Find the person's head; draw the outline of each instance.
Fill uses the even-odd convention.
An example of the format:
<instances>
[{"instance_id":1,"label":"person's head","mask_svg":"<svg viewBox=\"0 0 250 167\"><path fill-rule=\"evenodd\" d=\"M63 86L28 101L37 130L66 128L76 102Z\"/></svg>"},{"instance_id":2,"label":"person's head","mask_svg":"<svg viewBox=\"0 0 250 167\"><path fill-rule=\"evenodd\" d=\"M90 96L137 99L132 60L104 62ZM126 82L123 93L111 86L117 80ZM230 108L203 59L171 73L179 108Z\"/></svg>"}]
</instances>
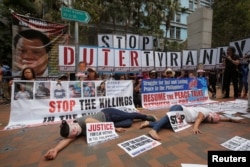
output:
<instances>
[{"instance_id":1,"label":"person's head","mask_svg":"<svg viewBox=\"0 0 250 167\"><path fill-rule=\"evenodd\" d=\"M92 80L96 80L97 78L97 74L96 69L91 67L92 68L88 68L87 72L88 70L88 79Z\"/></svg>"},{"instance_id":2,"label":"person's head","mask_svg":"<svg viewBox=\"0 0 250 167\"><path fill-rule=\"evenodd\" d=\"M44 73L47 67L48 63L49 51L50 53L51 48L51 44L50 40L46 35L39 31L31 29L27 29L20 32L14 37L15 57L15 68L21 70L26 67L30 67L33 68L37 75L40 76Z\"/></svg>"},{"instance_id":3,"label":"person's head","mask_svg":"<svg viewBox=\"0 0 250 167\"><path fill-rule=\"evenodd\" d=\"M60 89L62 88L62 84L59 82L57 82L56 85L57 88Z\"/></svg>"},{"instance_id":4,"label":"person's head","mask_svg":"<svg viewBox=\"0 0 250 167\"><path fill-rule=\"evenodd\" d=\"M231 55L229 56L235 55L236 50L235 47L231 46L230 45L227 49L227 55Z\"/></svg>"},{"instance_id":5,"label":"person's head","mask_svg":"<svg viewBox=\"0 0 250 167\"><path fill-rule=\"evenodd\" d=\"M26 87L24 83L20 83L19 87L21 91L23 91L27 88Z\"/></svg>"},{"instance_id":6,"label":"person's head","mask_svg":"<svg viewBox=\"0 0 250 167\"><path fill-rule=\"evenodd\" d=\"M58 78L58 80L63 81L67 81L68 79L68 78L67 74L63 74L59 76L61 77Z\"/></svg>"},{"instance_id":7,"label":"person's head","mask_svg":"<svg viewBox=\"0 0 250 167\"><path fill-rule=\"evenodd\" d=\"M75 86L73 85L69 85L70 90L75 90Z\"/></svg>"},{"instance_id":8,"label":"person's head","mask_svg":"<svg viewBox=\"0 0 250 167\"><path fill-rule=\"evenodd\" d=\"M157 78L157 74L155 70L151 70L149 73L149 78L151 78L152 79Z\"/></svg>"},{"instance_id":9,"label":"person's head","mask_svg":"<svg viewBox=\"0 0 250 167\"><path fill-rule=\"evenodd\" d=\"M195 76L193 72L189 72L188 77L191 78L195 78Z\"/></svg>"},{"instance_id":10,"label":"person's head","mask_svg":"<svg viewBox=\"0 0 250 167\"><path fill-rule=\"evenodd\" d=\"M78 64L78 71L82 71L80 72L86 71L86 67L87 67L86 63L82 61L81 60Z\"/></svg>"},{"instance_id":11,"label":"person's head","mask_svg":"<svg viewBox=\"0 0 250 167\"><path fill-rule=\"evenodd\" d=\"M62 137L69 138L74 138L81 134L82 130L82 129L78 123L67 123L67 121L63 120L60 126L60 134Z\"/></svg>"},{"instance_id":12,"label":"person's head","mask_svg":"<svg viewBox=\"0 0 250 167\"><path fill-rule=\"evenodd\" d=\"M216 113L212 112L211 111L205 119L206 122L213 123L218 123L220 120L220 115Z\"/></svg>"},{"instance_id":13,"label":"person's head","mask_svg":"<svg viewBox=\"0 0 250 167\"><path fill-rule=\"evenodd\" d=\"M105 89L105 81L103 81L102 83L101 81L100 87L101 89Z\"/></svg>"},{"instance_id":14,"label":"person's head","mask_svg":"<svg viewBox=\"0 0 250 167\"><path fill-rule=\"evenodd\" d=\"M205 75L205 71L202 69L198 69L197 72L197 76L200 77L204 77Z\"/></svg>"},{"instance_id":15,"label":"person's head","mask_svg":"<svg viewBox=\"0 0 250 167\"><path fill-rule=\"evenodd\" d=\"M175 76L175 72L170 68L167 68L165 72L166 76L166 78L173 78Z\"/></svg>"},{"instance_id":16,"label":"person's head","mask_svg":"<svg viewBox=\"0 0 250 167\"><path fill-rule=\"evenodd\" d=\"M120 74L119 76L119 80L126 80L126 75L124 74Z\"/></svg>"},{"instance_id":17,"label":"person's head","mask_svg":"<svg viewBox=\"0 0 250 167\"><path fill-rule=\"evenodd\" d=\"M21 80L35 80L36 79L36 75L34 69L30 67L27 67L22 70Z\"/></svg>"}]
</instances>

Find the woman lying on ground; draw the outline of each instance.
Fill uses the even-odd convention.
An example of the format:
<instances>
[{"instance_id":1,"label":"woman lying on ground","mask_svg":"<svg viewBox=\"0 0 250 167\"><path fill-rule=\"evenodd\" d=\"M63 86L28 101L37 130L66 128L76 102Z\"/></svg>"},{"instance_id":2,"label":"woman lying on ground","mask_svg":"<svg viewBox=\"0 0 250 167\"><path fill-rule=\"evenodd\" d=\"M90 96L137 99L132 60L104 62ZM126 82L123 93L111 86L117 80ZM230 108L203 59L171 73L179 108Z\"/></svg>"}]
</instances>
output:
<instances>
[{"instance_id":1,"label":"woman lying on ground","mask_svg":"<svg viewBox=\"0 0 250 167\"><path fill-rule=\"evenodd\" d=\"M96 113L92 115L88 115L78 118L72 123L68 123L67 121L63 120L61 125L60 128L60 133L63 138L64 136L64 139L59 142L55 147L49 150L48 151L44 156L47 160L51 160L55 158L60 151L67 146L72 142L79 136L84 135L82 136L86 136L86 124L88 123L105 122L113 122L115 127L116 132L122 132L126 130L122 128L126 128L130 127L133 123L133 120L136 119L145 121L149 121L153 122L157 120L155 116L147 115L135 112L129 113L118 109L112 108L107 108L105 109L100 110L102 111Z\"/></svg>"},{"instance_id":2,"label":"woman lying on ground","mask_svg":"<svg viewBox=\"0 0 250 167\"><path fill-rule=\"evenodd\" d=\"M199 129L200 124L204 122L211 123L218 123L219 121L223 121L239 123L244 123L244 121L225 117L214 112L213 111L203 107L187 107L180 105L174 105L170 107L169 111L183 111L185 115L185 119L187 123L194 123L192 129L192 133L194 134L198 134L202 132ZM169 119L167 115L166 115L159 120L154 122L146 121L141 124L140 128L149 127L153 129L148 132L150 136L154 139L159 140L161 139L158 134L157 134L160 129L165 128L172 128Z\"/></svg>"}]
</instances>

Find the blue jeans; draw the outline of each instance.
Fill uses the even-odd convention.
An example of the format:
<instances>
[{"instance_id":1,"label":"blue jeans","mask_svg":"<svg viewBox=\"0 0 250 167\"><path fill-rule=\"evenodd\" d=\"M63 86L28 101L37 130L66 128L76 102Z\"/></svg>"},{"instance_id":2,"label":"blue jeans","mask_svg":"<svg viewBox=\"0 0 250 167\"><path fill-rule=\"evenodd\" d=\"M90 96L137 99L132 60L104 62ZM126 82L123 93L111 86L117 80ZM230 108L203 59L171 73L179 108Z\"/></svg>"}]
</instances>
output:
<instances>
[{"instance_id":1,"label":"blue jeans","mask_svg":"<svg viewBox=\"0 0 250 167\"><path fill-rule=\"evenodd\" d=\"M115 108L106 108L101 110L105 115L107 123L108 122L113 122L115 127L121 127L125 128L130 127L133 123L133 119L136 119L147 120L147 115L142 114L135 112L130 113L126 112L123 111Z\"/></svg>"},{"instance_id":2,"label":"blue jeans","mask_svg":"<svg viewBox=\"0 0 250 167\"><path fill-rule=\"evenodd\" d=\"M153 122L149 122L149 127L153 127L151 128L154 129L157 133L160 129L165 128L171 128L171 123L170 125L169 117L166 115L159 120L160 121ZM181 105L175 105L171 106L169 110L170 112L173 111L183 111L183 109Z\"/></svg>"}]
</instances>

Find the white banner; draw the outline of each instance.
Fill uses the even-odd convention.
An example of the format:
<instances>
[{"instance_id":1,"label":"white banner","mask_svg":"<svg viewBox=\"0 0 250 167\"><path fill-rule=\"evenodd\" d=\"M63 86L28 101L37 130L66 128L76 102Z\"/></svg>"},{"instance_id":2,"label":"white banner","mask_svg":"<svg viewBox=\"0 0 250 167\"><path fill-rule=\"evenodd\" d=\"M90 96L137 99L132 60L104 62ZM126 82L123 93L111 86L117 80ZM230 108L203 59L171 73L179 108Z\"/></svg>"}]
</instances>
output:
<instances>
[{"instance_id":1,"label":"white banner","mask_svg":"<svg viewBox=\"0 0 250 167\"><path fill-rule=\"evenodd\" d=\"M167 116L169 117L170 123L174 132L178 132L187 128L191 126L191 125L188 124L185 119L185 115L183 111L169 111L171 112L167 112Z\"/></svg>"},{"instance_id":2,"label":"white banner","mask_svg":"<svg viewBox=\"0 0 250 167\"><path fill-rule=\"evenodd\" d=\"M15 80L12 86L12 93L11 110L9 124L5 129L22 128L20 127L48 124L68 119L74 119L82 116L92 114L99 111L104 108L108 108L112 107L121 109L125 111L132 112L136 111L133 102L133 86L132 81L121 81L117 80L103 81L64 81L60 82L54 81L19 81Z\"/></svg>"},{"instance_id":3,"label":"white banner","mask_svg":"<svg viewBox=\"0 0 250 167\"><path fill-rule=\"evenodd\" d=\"M92 145L105 142L106 141L111 140L118 137L118 135L115 131L115 127L113 122L99 122L97 123L87 123L86 127L87 137L87 143L90 145Z\"/></svg>"}]
</instances>

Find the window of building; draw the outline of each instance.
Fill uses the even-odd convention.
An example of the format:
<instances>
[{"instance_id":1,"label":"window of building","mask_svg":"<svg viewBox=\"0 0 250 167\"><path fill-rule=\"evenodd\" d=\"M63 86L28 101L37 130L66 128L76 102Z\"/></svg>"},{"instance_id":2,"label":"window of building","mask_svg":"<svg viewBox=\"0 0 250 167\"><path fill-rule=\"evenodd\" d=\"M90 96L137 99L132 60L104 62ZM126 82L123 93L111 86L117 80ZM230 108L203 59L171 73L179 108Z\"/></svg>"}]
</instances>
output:
<instances>
[{"instance_id":1,"label":"window of building","mask_svg":"<svg viewBox=\"0 0 250 167\"><path fill-rule=\"evenodd\" d=\"M190 10L194 10L194 2L192 1L193 0L189 1L189 8Z\"/></svg>"},{"instance_id":2,"label":"window of building","mask_svg":"<svg viewBox=\"0 0 250 167\"><path fill-rule=\"evenodd\" d=\"M176 22L179 22L179 24L181 20L180 19L181 15L180 17L180 14L176 14Z\"/></svg>"},{"instance_id":3,"label":"window of building","mask_svg":"<svg viewBox=\"0 0 250 167\"><path fill-rule=\"evenodd\" d=\"M171 26L170 29L170 38L175 38L175 27Z\"/></svg>"},{"instance_id":4,"label":"window of building","mask_svg":"<svg viewBox=\"0 0 250 167\"><path fill-rule=\"evenodd\" d=\"M178 27L176 27L176 39L181 39L181 29Z\"/></svg>"}]
</instances>

